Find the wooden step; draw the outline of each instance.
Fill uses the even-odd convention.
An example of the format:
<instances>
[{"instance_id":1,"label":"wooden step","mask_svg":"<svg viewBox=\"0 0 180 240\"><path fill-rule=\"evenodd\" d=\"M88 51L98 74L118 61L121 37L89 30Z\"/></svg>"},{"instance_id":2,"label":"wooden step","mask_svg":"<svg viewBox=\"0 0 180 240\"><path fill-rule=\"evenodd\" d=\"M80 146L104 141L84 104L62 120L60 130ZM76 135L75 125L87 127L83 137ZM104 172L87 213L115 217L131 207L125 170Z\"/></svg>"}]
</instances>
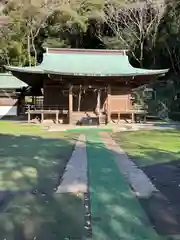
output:
<instances>
[{"instance_id":1,"label":"wooden step","mask_svg":"<svg viewBox=\"0 0 180 240\"><path fill-rule=\"evenodd\" d=\"M72 124L76 124L75 125L84 118L88 117L93 118L98 118L98 117L95 113L91 112L92 113L87 113L87 114L83 112L73 112L72 117L72 121L71 119ZM106 115L102 115L99 119L100 120L100 124L106 124Z\"/></svg>"}]
</instances>

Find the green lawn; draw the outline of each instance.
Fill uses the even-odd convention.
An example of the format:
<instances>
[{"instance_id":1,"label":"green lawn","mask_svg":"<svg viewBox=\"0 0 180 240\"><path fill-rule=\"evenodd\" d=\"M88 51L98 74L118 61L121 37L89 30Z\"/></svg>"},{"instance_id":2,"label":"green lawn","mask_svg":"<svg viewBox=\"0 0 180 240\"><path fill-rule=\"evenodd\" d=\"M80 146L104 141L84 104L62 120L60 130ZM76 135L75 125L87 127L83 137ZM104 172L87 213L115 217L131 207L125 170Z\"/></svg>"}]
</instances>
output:
<instances>
[{"instance_id":1,"label":"green lawn","mask_svg":"<svg viewBox=\"0 0 180 240\"><path fill-rule=\"evenodd\" d=\"M5 203L0 209L0 240L8 239L12 240L31 239L47 240L65 239L65 237L76 237L78 240L83 235L84 210L82 194L77 196L68 194L56 194L55 190L58 185L67 163L72 153L77 135L74 133L49 132L46 130L42 130L39 126L33 125L29 126L10 122L0 122L0 196L8 191L16 194L14 198L5 202ZM35 195L28 194L32 189Z\"/></svg>"},{"instance_id":2,"label":"green lawn","mask_svg":"<svg viewBox=\"0 0 180 240\"><path fill-rule=\"evenodd\" d=\"M17 135L24 134L33 135L35 132L35 135L39 133L41 133L43 132L40 127L40 126L31 124L33 125L21 124L20 122L6 121L0 121L0 133L3 134L3 133L7 134L10 133L8 134L13 134Z\"/></svg>"},{"instance_id":3,"label":"green lawn","mask_svg":"<svg viewBox=\"0 0 180 240\"><path fill-rule=\"evenodd\" d=\"M22 240L27 239L47 240L82 239L83 233L84 217L83 212L84 208L82 195L77 196L69 194L54 194L49 196L45 195L32 195L26 195L18 196L9 202L5 209L1 210L0 217L0 239L2 240L6 239L11 240Z\"/></svg>"},{"instance_id":4,"label":"green lawn","mask_svg":"<svg viewBox=\"0 0 180 240\"><path fill-rule=\"evenodd\" d=\"M37 126L32 126L7 123L0 123L0 190L27 190L33 188L40 191L49 192L58 184L59 176L61 176L73 150L75 134L49 132Z\"/></svg>"},{"instance_id":5,"label":"green lawn","mask_svg":"<svg viewBox=\"0 0 180 240\"><path fill-rule=\"evenodd\" d=\"M171 240L159 236L155 231L149 221L139 202L124 178L120 173L114 160L115 156L114 153L108 150L97 133L92 133L87 136L87 150L88 160L89 182L91 201L92 226L93 240Z\"/></svg>"},{"instance_id":6,"label":"green lawn","mask_svg":"<svg viewBox=\"0 0 180 240\"><path fill-rule=\"evenodd\" d=\"M176 160L180 160L180 130L166 130L162 131L152 130L150 131L142 131L126 132L122 132L114 134L113 133L113 137L120 145L132 158L138 165L143 166L160 163L164 162L168 162Z\"/></svg>"}]
</instances>

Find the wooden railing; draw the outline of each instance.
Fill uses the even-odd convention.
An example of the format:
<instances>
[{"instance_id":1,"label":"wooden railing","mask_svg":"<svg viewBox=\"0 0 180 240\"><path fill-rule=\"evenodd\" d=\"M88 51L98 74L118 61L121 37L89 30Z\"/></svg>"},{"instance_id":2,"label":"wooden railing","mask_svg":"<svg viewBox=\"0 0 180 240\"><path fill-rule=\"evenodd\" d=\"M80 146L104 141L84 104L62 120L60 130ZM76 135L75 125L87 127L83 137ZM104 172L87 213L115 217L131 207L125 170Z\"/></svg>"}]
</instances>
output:
<instances>
[{"instance_id":1,"label":"wooden railing","mask_svg":"<svg viewBox=\"0 0 180 240\"><path fill-rule=\"evenodd\" d=\"M40 106L27 105L26 108L26 113L28 116L28 123L32 122L31 121L31 115L40 115L41 117L40 123L41 121L41 124L44 120L44 115L48 114L53 115L55 115L55 122L56 124L59 123L59 114L68 114L67 106L66 108L61 105L62 106L56 105L47 105L42 107Z\"/></svg>"},{"instance_id":2,"label":"wooden railing","mask_svg":"<svg viewBox=\"0 0 180 240\"><path fill-rule=\"evenodd\" d=\"M37 106L27 105L26 108L26 113L28 116L28 123L30 123L31 119L31 115L39 115L42 117L40 118L41 124L44 120L44 115L55 115L55 123L59 123L59 115L68 115L69 113L69 109L68 111L67 106L59 105L53 105ZM117 123L119 123L122 118L122 115L130 115L131 117L131 122L134 123L138 121L138 119L143 118L143 122L146 122L147 110L130 109L128 110L114 110L110 112L110 116L112 120L112 115L117 115ZM71 120L75 121L78 120L79 116L85 116L85 112L72 112ZM102 115L98 115L94 112L90 112L94 114L98 119L99 117L99 122L102 122L102 120L106 122L107 112L106 112ZM88 111L87 114L88 116ZM77 117L78 115L78 119Z\"/></svg>"},{"instance_id":3,"label":"wooden railing","mask_svg":"<svg viewBox=\"0 0 180 240\"><path fill-rule=\"evenodd\" d=\"M65 105L44 105L42 106L30 104L26 104L26 111L31 110L68 110L68 107Z\"/></svg>"},{"instance_id":4,"label":"wooden railing","mask_svg":"<svg viewBox=\"0 0 180 240\"><path fill-rule=\"evenodd\" d=\"M117 121L118 119L117 123L119 123L121 119L121 116L124 115L131 115L131 123L133 123L137 122L137 116L140 116L138 117L142 116L143 118L143 122L146 122L147 110L140 109L142 110L134 109L130 109L128 110L123 110L111 111L111 116L113 115L117 115Z\"/></svg>"}]
</instances>

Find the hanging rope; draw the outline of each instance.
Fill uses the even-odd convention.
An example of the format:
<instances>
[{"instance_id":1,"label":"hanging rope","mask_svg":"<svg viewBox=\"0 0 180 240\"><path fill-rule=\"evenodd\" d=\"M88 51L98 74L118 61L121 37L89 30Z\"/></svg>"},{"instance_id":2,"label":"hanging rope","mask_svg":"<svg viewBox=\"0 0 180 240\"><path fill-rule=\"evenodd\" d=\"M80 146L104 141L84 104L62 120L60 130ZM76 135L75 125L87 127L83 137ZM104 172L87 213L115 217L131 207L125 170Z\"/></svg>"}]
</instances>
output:
<instances>
[{"instance_id":1,"label":"hanging rope","mask_svg":"<svg viewBox=\"0 0 180 240\"><path fill-rule=\"evenodd\" d=\"M81 84L79 90L78 103L78 113L80 110L81 103L82 91L82 86Z\"/></svg>"}]
</instances>

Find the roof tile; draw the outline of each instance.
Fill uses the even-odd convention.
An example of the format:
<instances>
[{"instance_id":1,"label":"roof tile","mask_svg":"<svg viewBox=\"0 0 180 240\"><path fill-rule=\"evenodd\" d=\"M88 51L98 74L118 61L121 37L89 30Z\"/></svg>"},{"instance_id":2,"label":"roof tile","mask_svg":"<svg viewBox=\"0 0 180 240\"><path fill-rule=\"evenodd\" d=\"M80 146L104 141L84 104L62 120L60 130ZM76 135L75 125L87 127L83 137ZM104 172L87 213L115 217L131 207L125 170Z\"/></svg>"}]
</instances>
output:
<instances>
[{"instance_id":1,"label":"roof tile","mask_svg":"<svg viewBox=\"0 0 180 240\"><path fill-rule=\"evenodd\" d=\"M24 87L27 87L27 84L26 84L17 78L12 75L13 74L5 73L0 73L0 89L16 89Z\"/></svg>"}]
</instances>

